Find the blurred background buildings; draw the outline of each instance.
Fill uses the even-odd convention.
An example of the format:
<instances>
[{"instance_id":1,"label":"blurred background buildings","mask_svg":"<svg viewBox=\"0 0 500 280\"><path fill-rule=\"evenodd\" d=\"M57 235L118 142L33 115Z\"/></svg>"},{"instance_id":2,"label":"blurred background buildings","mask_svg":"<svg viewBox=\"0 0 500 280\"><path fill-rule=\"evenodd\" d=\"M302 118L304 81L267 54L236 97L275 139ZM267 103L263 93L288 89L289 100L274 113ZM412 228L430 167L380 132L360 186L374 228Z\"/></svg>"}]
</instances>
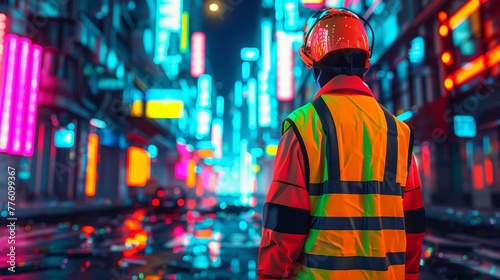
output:
<instances>
[{"instance_id":1,"label":"blurred background buildings","mask_svg":"<svg viewBox=\"0 0 500 280\"><path fill-rule=\"evenodd\" d=\"M0 5L0 183L0 194L7 194L6 167L16 168L16 201L19 215L31 216L40 213L57 213L108 206L127 206L135 203L160 204L150 196L159 187L179 187L186 196L176 203L193 207L202 202L225 209L229 204L253 207L260 213L262 200L270 184L282 120L294 109L310 101L318 89L309 70L302 63L297 51L303 42L303 26L316 9L327 7L346 7L364 17L374 29L375 37L371 67L365 79L381 104L410 125L415 135L415 149L428 216L434 219L456 219L466 224L498 225L500 202L500 4L496 0L189 0L1 0ZM0 195L0 217L7 217L7 195Z\"/></svg>"}]
</instances>

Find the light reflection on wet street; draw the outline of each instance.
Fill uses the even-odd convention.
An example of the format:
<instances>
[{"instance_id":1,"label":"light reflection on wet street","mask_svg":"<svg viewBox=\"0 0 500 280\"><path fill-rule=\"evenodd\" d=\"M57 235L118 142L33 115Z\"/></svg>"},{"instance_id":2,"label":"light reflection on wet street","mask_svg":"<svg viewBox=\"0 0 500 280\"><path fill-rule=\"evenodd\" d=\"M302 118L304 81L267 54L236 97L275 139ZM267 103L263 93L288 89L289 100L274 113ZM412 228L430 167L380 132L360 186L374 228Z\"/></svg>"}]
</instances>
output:
<instances>
[{"instance_id":1,"label":"light reflection on wet street","mask_svg":"<svg viewBox=\"0 0 500 280\"><path fill-rule=\"evenodd\" d=\"M261 228L260 215L252 209L239 207L222 211L198 211L193 209L178 213L177 208L162 214L147 208L139 208L129 213L96 218L83 216L64 223L53 224L35 223L24 225L17 233L17 243L16 260L19 264L15 276L9 273L4 265L7 260L7 247L1 246L2 275L8 275L0 279L230 279L256 279L256 260ZM8 232L2 228L2 235Z\"/></svg>"}]
</instances>

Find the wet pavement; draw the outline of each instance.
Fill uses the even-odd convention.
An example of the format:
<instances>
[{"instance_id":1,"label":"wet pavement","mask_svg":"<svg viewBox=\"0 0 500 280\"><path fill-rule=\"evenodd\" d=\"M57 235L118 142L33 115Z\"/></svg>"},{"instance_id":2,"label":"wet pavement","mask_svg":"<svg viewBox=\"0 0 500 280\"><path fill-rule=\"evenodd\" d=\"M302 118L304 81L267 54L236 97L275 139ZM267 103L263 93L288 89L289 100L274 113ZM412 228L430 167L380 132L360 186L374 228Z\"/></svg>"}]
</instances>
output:
<instances>
[{"instance_id":1,"label":"wet pavement","mask_svg":"<svg viewBox=\"0 0 500 280\"><path fill-rule=\"evenodd\" d=\"M206 213L190 210L185 213L151 213L149 209L142 208L126 215L108 216L86 221L77 217L72 221L57 224L29 223L20 226L16 229L15 244L16 266L14 274L8 271L8 247L5 243L0 246L0 279L237 279L256 279L256 262L257 250L260 239L260 221L255 211L231 212ZM8 228L4 227L0 231L1 236L8 236Z\"/></svg>"},{"instance_id":2,"label":"wet pavement","mask_svg":"<svg viewBox=\"0 0 500 280\"><path fill-rule=\"evenodd\" d=\"M59 223L43 223L39 221L29 221L25 224L19 224L16 230L15 256L16 266L14 274L8 271L8 258L9 248L4 241L0 246L0 279L70 279L74 280L85 279L220 279L257 279L256 271L258 247L261 233L261 221L257 205L254 209L239 207L229 207L225 205L212 211L191 210L158 212L149 207L133 209L127 212L109 213L104 216L80 215ZM456 238L469 238L465 235L456 235L455 241L427 238L422 264L425 264L420 279L426 280L449 279L500 279L494 276L498 273L492 269L500 258L497 251L481 247L481 242L492 242L491 238L475 240L471 247ZM471 269L466 269L467 265L483 269L484 273L470 273ZM0 229L1 237L9 234L7 226ZM453 249L456 244L463 244L458 250ZM463 259L464 251L470 259ZM480 254L487 257L479 259ZM461 276L457 277L457 270Z\"/></svg>"}]
</instances>

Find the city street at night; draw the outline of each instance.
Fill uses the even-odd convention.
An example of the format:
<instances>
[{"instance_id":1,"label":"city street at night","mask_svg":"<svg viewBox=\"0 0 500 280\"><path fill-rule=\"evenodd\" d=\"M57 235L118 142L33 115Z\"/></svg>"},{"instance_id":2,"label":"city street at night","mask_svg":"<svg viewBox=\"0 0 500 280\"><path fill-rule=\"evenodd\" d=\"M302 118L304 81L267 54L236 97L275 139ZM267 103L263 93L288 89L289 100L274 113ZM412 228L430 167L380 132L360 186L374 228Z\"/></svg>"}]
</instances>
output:
<instances>
[{"instance_id":1,"label":"city street at night","mask_svg":"<svg viewBox=\"0 0 500 280\"><path fill-rule=\"evenodd\" d=\"M0 0L0 280L84 279L109 280L221 279L446 280L500 280L500 0Z\"/></svg>"}]
</instances>

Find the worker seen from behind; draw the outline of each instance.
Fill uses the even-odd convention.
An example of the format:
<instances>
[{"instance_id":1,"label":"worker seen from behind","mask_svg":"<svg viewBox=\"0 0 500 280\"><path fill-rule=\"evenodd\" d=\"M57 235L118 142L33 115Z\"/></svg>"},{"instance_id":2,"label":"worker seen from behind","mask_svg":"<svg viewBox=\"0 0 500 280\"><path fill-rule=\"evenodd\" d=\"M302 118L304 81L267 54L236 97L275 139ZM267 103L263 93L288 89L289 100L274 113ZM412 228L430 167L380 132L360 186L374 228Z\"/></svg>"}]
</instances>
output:
<instances>
[{"instance_id":1,"label":"worker seen from behind","mask_svg":"<svg viewBox=\"0 0 500 280\"><path fill-rule=\"evenodd\" d=\"M425 219L419 175L412 151L414 137L409 127L380 105L362 78L368 69L371 54L370 43L362 19L347 9L326 9L318 12L308 21L304 31L304 44L300 51L302 59L308 68L313 68L315 81L321 88L311 102L293 111L283 122L282 137L278 147L273 178L263 211L263 234L259 249L257 276L261 279L417 280L419 276L420 259L425 228Z\"/></svg>"}]
</instances>

